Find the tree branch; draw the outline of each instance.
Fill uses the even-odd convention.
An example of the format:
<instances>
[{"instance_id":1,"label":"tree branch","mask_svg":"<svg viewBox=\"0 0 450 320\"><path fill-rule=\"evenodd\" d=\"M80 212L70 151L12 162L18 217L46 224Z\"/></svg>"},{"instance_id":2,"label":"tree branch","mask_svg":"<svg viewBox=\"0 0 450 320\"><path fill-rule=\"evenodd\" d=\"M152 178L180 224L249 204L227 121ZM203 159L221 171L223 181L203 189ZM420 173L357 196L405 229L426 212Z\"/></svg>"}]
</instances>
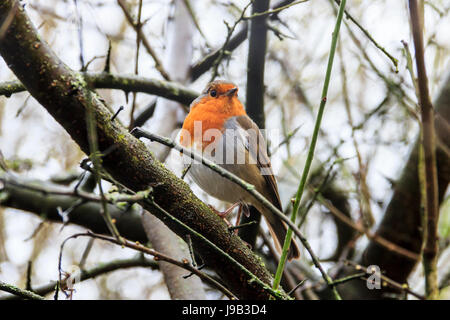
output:
<instances>
[{"instance_id":1,"label":"tree branch","mask_svg":"<svg viewBox=\"0 0 450 320\"><path fill-rule=\"evenodd\" d=\"M41 296L36 294L30 291L21 289L15 286L0 281L0 291L5 291L20 297L31 300L43 300L45 299Z\"/></svg>"},{"instance_id":2,"label":"tree branch","mask_svg":"<svg viewBox=\"0 0 450 320\"><path fill-rule=\"evenodd\" d=\"M67 194L67 189L63 189L59 186L47 182L35 180L32 181L14 177L14 181L19 183L14 183L9 179L5 179L5 173L0 173L0 179L3 184L0 193L2 199L0 205L30 212L45 219L57 222L64 222L59 213L58 208L64 212L71 207L73 208L68 216L68 222L76 224L89 229L96 233L108 234L108 229L100 213L101 209L101 204L97 201L87 201L86 203L74 206L80 199L78 196ZM108 209L112 218L116 221L115 224L121 235L129 239L143 243L148 241L141 223L141 217L139 211L134 208L122 209L114 205L108 204ZM59 195L51 192L57 190L61 191ZM29 184L30 188L22 187Z\"/></svg>"},{"instance_id":3,"label":"tree branch","mask_svg":"<svg viewBox=\"0 0 450 320\"><path fill-rule=\"evenodd\" d=\"M140 92L155 95L179 102L185 105L188 105L200 94L176 83L133 75L120 75L103 72L85 72L79 74L90 88L103 89L118 89L127 92ZM6 82L0 83L0 95L9 96L15 93L22 92L26 90L25 86L19 81L8 81Z\"/></svg>"},{"instance_id":4,"label":"tree branch","mask_svg":"<svg viewBox=\"0 0 450 320\"><path fill-rule=\"evenodd\" d=\"M420 254L422 245L421 223L421 199L418 169L418 159L420 139L417 139L412 148L399 177L394 183L394 193L387 206L382 220L374 236L382 238L418 255ZM450 145L449 135L450 129L449 125L450 119L450 73L447 77L434 104L435 108L434 120L435 124L437 144L436 157L439 197L439 204L443 199L450 181L450 159L449 155ZM405 283L410 273L418 262L385 247L381 245L375 240L371 240L360 259L360 264L369 265L377 265L386 272L386 276L400 283ZM353 282L344 284L343 296L347 299L357 298L362 299L378 299L388 292L387 287L380 290L368 290L364 283ZM346 270L345 274L351 274L350 270Z\"/></svg>"},{"instance_id":5,"label":"tree branch","mask_svg":"<svg viewBox=\"0 0 450 320\"><path fill-rule=\"evenodd\" d=\"M158 269L158 262L144 257L140 255L135 258L115 260L105 263L101 263L94 267L86 270L81 270L79 281L84 281L90 279L118 270L130 268L141 267L146 267L154 269ZM54 291L58 282L52 281L45 285L39 286L33 288L32 292L41 296L44 296ZM61 288L66 285L67 278L60 283ZM15 299L18 297L7 297L0 300L10 300Z\"/></svg>"},{"instance_id":6,"label":"tree branch","mask_svg":"<svg viewBox=\"0 0 450 320\"><path fill-rule=\"evenodd\" d=\"M425 168L425 185L422 187L425 192L425 217L423 225L425 246L423 252L423 260L427 298L433 299L437 299L439 295L437 272L438 246L438 239L439 199L436 163L436 143L434 121L434 112L429 95L428 82L424 58L423 31L423 27L419 12L418 4L416 0L409 0L409 6L413 37L415 48L419 95L419 104L421 108L422 134L422 145L424 154Z\"/></svg>"},{"instance_id":7,"label":"tree branch","mask_svg":"<svg viewBox=\"0 0 450 320\"><path fill-rule=\"evenodd\" d=\"M140 23L136 23L133 18L128 9L124 0L118 0L118 3L122 10L128 22L137 33L138 33L139 37L147 51L151 56L155 63L155 67L166 80L170 80L170 78L164 67L153 48L151 46L147 38L142 30Z\"/></svg>"},{"instance_id":8,"label":"tree branch","mask_svg":"<svg viewBox=\"0 0 450 320\"><path fill-rule=\"evenodd\" d=\"M229 232L225 223L194 195L187 184L179 179L152 157L144 144L132 136L116 121L111 122L111 113L97 96L88 90L88 86L81 75L68 68L39 37L36 30L20 5L8 29L0 40L0 53L8 65L28 90L66 130L85 153L89 152L85 119L84 115L88 107L92 107L97 126L99 150L109 150L108 154L103 157L102 166L113 178L134 191L144 190L153 185L153 201L173 216L210 240L246 268L263 282L270 285L272 279L268 271L239 237ZM203 241L194 239L193 243L194 247L208 266L216 272L239 298L256 299L268 299L271 295L266 291L262 290L259 284L254 281L249 281L248 275L229 263L227 259ZM166 217L153 206L147 203L144 207L164 221L169 228L182 237L186 236L186 229L181 225ZM0 26L4 22L17 0L9 0L0 2Z\"/></svg>"},{"instance_id":9,"label":"tree branch","mask_svg":"<svg viewBox=\"0 0 450 320\"><path fill-rule=\"evenodd\" d=\"M71 236L64 241L61 246L61 250L66 242L68 240L84 236L90 237L95 239L99 239L132 249L153 256L156 261L164 261L171 264L188 271L196 275L207 283L221 291L230 298L235 298L235 296L226 288L220 283L209 275L199 270L190 264L188 260L184 259L178 260L164 254L153 249L145 247L145 246L137 242L132 242L126 239L119 240L114 237L105 236L89 232L87 233L81 233L75 234ZM62 250L60 256L60 264L61 262L61 258Z\"/></svg>"},{"instance_id":10,"label":"tree branch","mask_svg":"<svg viewBox=\"0 0 450 320\"><path fill-rule=\"evenodd\" d=\"M265 65L265 60L267 44L267 16L260 16L251 20L250 24L249 47L247 65L246 110L248 115L258 126L261 130L265 128L264 97L265 91L264 81ZM256 220L256 224L238 232L239 236L253 247L255 246L257 236L261 219L261 214L252 206L250 206L248 216L242 214L240 224L244 224ZM259 13L269 10L269 0L256 1L252 5L252 16Z\"/></svg>"},{"instance_id":11,"label":"tree branch","mask_svg":"<svg viewBox=\"0 0 450 320\"><path fill-rule=\"evenodd\" d=\"M214 64L221 54L221 51L231 52L241 45L247 38L248 34L248 25L246 22L243 28L238 32L233 35L229 40L224 47L219 48L207 55L191 66L190 73L192 82L198 79L202 75L208 71ZM274 20L278 19L278 13L283 10L290 6L290 4L295 0L282 0L273 6L273 8L269 14L269 19ZM259 1L254 2L258 3Z\"/></svg>"}]
</instances>

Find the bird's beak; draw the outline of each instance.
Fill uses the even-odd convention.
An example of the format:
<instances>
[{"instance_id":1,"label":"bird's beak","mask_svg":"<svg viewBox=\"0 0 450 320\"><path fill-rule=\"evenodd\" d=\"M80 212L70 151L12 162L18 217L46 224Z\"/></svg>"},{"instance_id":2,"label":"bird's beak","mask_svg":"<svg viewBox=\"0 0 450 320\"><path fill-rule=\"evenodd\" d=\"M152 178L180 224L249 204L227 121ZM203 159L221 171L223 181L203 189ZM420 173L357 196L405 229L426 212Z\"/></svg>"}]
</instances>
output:
<instances>
[{"instance_id":1,"label":"bird's beak","mask_svg":"<svg viewBox=\"0 0 450 320\"><path fill-rule=\"evenodd\" d=\"M226 92L225 95L231 97L237 92L238 89L239 88L235 87L231 89Z\"/></svg>"}]
</instances>

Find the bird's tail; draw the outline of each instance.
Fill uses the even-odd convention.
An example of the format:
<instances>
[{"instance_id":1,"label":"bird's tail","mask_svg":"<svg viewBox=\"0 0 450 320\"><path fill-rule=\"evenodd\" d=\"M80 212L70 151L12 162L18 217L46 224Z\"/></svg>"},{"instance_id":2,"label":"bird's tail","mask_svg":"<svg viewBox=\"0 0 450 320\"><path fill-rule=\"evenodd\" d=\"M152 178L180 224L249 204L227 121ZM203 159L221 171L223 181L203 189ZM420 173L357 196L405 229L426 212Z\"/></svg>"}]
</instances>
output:
<instances>
[{"instance_id":1,"label":"bird's tail","mask_svg":"<svg viewBox=\"0 0 450 320\"><path fill-rule=\"evenodd\" d=\"M270 232L275 244L277 251L281 253L284 243L288 228L286 223L285 223L276 215L270 210L265 207L262 203L258 201L254 201L252 204L264 217L267 223ZM295 240L291 237L291 241L288 254L288 260L298 259L300 256L300 251L298 246ZM282 212L282 207L281 202L279 198L278 193L265 195L267 199L271 199L272 204L276 207Z\"/></svg>"},{"instance_id":2,"label":"bird's tail","mask_svg":"<svg viewBox=\"0 0 450 320\"><path fill-rule=\"evenodd\" d=\"M275 218L278 220L272 221L266 220L268 224L271 235L274 240L276 248L280 252L282 251L282 247L284 243L287 231L287 225L277 217ZM300 251L298 246L294 239L292 239L290 245L288 256L289 261L300 257Z\"/></svg>"}]
</instances>

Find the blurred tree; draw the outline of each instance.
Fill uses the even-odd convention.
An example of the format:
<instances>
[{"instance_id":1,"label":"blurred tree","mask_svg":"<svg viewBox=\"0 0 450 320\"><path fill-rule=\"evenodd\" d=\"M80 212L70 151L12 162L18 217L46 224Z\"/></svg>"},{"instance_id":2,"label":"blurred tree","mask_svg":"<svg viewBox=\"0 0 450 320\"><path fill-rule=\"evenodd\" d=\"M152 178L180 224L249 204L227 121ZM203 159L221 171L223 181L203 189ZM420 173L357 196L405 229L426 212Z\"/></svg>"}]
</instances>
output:
<instances>
[{"instance_id":1,"label":"blurred tree","mask_svg":"<svg viewBox=\"0 0 450 320\"><path fill-rule=\"evenodd\" d=\"M331 37L331 28L340 0L323 4L310 1L204 1L176 0L166 3L137 0L58 2L33 0L26 7L16 0L0 2L0 81L0 277L13 285L0 283L0 289L31 299L52 293L57 276L67 283L62 266L56 274L35 271L58 258L83 269L81 281L97 277L117 278L115 285L98 285L99 297L128 298L169 297L175 299L195 299L231 297L258 299L287 298L286 292L298 299L334 298L329 289L334 287L344 299L425 298L425 292L416 283L425 283L428 274L412 272L421 266L424 245L423 236L424 184L420 177L420 102L423 77L416 70L417 50L404 39L412 39L407 8L390 2L354 3L347 7L338 45L339 66L334 71L315 155L316 161L296 224L313 250L302 252L302 259L287 264L280 293L271 290L272 280L279 258L255 209L240 223L259 222L239 229L238 236L204 203L215 203L163 165L171 149L154 141L146 146L130 135L125 127L144 126L147 130L170 138L182 123L188 106L210 78L227 78L244 89L247 112L259 126L277 134L267 136L285 213L290 214L315 118ZM448 190L450 171L449 142L450 102L450 42L445 35L450 7L444 0L420 6L425 52L429 91L438 98L433 102L436 142L438 197L442 217L448 217ZM59 248L70 235L81 232L74 225L106 236L88 235L127 247L128 257L120 247L107 247L104 241L89 242L87 246ZM448 286L448 254L438 254L441 298ZM370 265L378 267L382 274L381 289L369 289ZM312 260L314 251L321 267L333 281L327 286L319 273L310 267ZM61 290L74 298L90 294L89 285L73 294L64 284ZM34 244L29 257L21 257L15 247ZM60 234L44 227L44 222L62 222ZM144 267L147 273L128 276L124 268ZM436 241L440 253L449 251L449 238ZM143 252L155 256L158 264L142 258ZM164 275L162 286L154 280L160 273ZM103 254L112 259L104 265L100 263ZM95 182L95 175L101 176L101 189ZM373 24L373 19L383 19L384 24ZM34 215L20 216L22 210ZM104 274L121 269L109 277ZM129 283L136 278L140 286ZM47 283L36 287L35 281Z\"/></svg>"}]
</instances>

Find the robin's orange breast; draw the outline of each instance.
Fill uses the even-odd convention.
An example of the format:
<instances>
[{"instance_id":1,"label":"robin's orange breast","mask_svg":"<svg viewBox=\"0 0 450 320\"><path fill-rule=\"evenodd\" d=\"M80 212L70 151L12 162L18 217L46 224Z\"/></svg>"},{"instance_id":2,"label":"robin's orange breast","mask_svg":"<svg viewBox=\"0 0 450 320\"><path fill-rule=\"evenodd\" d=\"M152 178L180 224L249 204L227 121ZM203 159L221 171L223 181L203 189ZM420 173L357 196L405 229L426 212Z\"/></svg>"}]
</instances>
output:
<instances>
[{"instance_id":1,"label":"robin's orange breast","mask_svg":"<svg viewBox=\"0 0 450 320\"><path fill-rule=\"evenodd\" d=\"M245 115L245 111L242 105L236 97L222 97L216 98L206 97L191 107L191 110L185 119L182 129L186 131L190 136L190 141L186 141L184 135L181 135L180 142L184 147L190 147L194 143L202 144L202 148L207 147L210 143L214 142L214 134L210 135L206 134L209 130L218 130L223 132L225 122L230 118L234 116Z\"/></svg>"}]
</instances>

